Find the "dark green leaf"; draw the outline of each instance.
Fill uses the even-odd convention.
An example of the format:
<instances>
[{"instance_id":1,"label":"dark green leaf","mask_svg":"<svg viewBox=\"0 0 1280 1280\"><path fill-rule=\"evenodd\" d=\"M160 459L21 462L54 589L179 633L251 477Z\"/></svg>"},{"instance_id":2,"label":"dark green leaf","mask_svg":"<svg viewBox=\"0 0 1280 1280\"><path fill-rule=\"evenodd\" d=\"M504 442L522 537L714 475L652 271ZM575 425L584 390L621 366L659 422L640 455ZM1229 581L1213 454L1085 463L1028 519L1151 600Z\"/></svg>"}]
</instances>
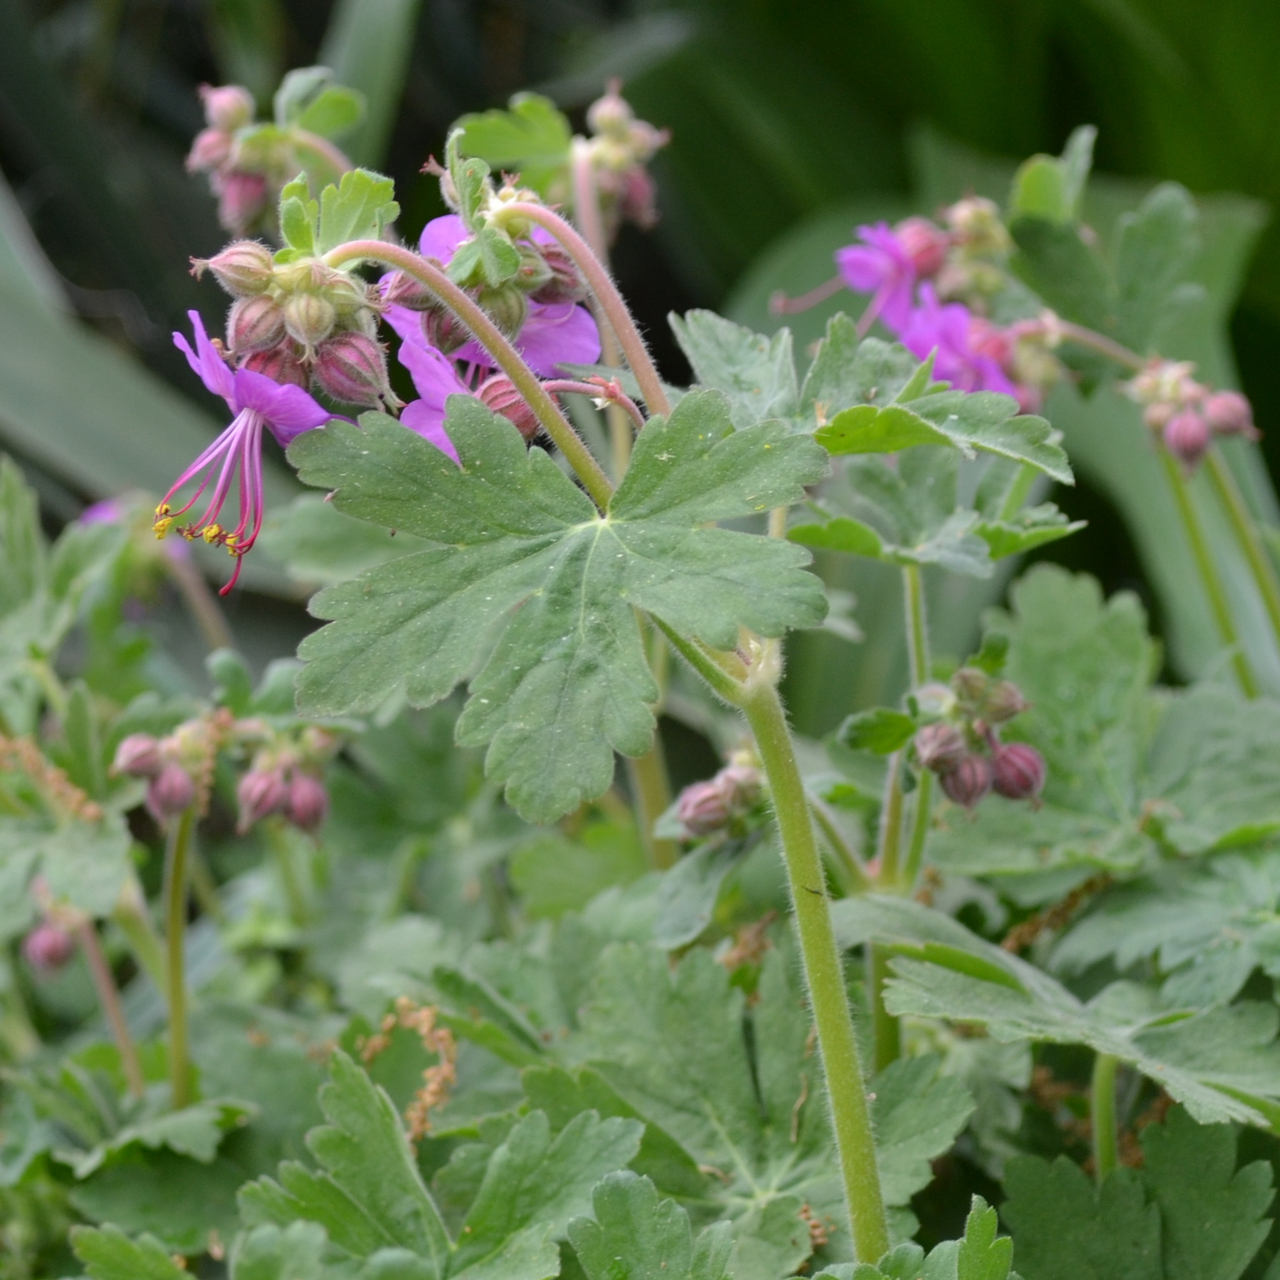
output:
<instances>
[{"instance_id":1,"label":"dark green leaf","mask_svg":"<svg viewBox=\"0 0 1280 1280\"><path fill-rule=\"evenodd\" d=\"M153 1238L144 1236L135 1242L117 1228L110 1226L99 1229L78 1226L71 1229L70 1241L76 1254L85 1265L87 1274L94 1280L183 1280L185 1273L170 1257L169 1253Z\"/></svg>"},{"instance_id":2,"label":"dark green leaf","mask_svg":"<svg viewBox=\"0 0 1280 1280\"><path fill-rule=\"evenodd\" d=\"M232 1252L229 1271L232 1280L321 1280L324 1275L323 1255L327 1241L323 1228L314 1223L296 1221L283 1230L273 1225L264 1224L238 1238Z\"/></svg>"}]
</instances>

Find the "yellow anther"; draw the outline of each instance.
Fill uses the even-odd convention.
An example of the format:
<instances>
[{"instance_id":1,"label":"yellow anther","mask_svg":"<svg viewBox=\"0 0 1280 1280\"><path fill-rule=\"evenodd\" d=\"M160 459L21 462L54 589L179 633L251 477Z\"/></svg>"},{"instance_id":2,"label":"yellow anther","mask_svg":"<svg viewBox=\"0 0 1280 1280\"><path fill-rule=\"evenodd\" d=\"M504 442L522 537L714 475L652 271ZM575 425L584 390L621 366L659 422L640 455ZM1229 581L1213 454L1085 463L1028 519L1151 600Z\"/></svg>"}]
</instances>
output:
<instances>
[{"instance_id":1,"label":"yellow anther","mask_svg":"<svg viewBox=\"0 0 1280 1280\"><path fill-rule=\"evenodd\" d=\"M237 536L233 533L226 536L225 543L228 550L233 554L236 546L239 540Z\"/></svg>"},{"instance_id":2,"label":"yellow anther","mask_svg":"<svg viewBox=\"0 0 1280 1280\"><path fill-rule=\"evenodd\" d=\"M171 509L168 503L162 502L156 507L155 512L156 516L158 517L169 516Z\"/></svg>"},{"instance_id":3,"label":"yellow anther","mask_svg":"<svg viewBox=\"0 0 1280 1280\"><path fill-rule=\"evenodd\" d=\"M221 534L222 530L219 524L214 523L207 526L202 532L202 537L207 544L213 544Z\"/></svg>"},{"instance_id":4,"label":"yellow anther","mask_svg":"<svg viewBox=\"0 0 1280 1280\"><path fill-rule=\"evenodd\" d=\"M154 521L153 528L157 540L163 539L173 522L171 517L163 516L165 517L159 517Z\"/></svg>"}]
</instances>

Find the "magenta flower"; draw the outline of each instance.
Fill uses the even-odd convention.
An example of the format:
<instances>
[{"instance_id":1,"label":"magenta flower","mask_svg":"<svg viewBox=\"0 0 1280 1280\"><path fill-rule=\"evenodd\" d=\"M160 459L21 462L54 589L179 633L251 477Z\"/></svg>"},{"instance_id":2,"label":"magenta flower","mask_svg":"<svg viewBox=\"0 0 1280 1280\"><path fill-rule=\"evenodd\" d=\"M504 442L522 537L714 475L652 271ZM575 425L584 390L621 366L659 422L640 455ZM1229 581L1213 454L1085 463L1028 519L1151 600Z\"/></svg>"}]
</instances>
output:
<instances>
[{"instance_id":1,"label":"magenta flower","mask_svg":"<svg viewBox=\"0 0 1280 1280\"><path fill-rule=\"evenodd\" d=\"M599 359L600 345L598 329L589 311L572 303L541 303L530 301L526 319L513 344L532 369L542 377L555 377L561 364L593 364ZM447 215L432 220L424 227L418 248L424 257L433 258L447 266L458 246L469 236L460 217ZM419 313L394 304L385 310L384 319L405 342L420 346L427 346ZM469 341L452 355L455 360L487 370L495 367L491 356L477 342ZM532 238L539 243L553 243L553 238L539 227L533 227Z\"/></svg>"},{"instance_id":2,"label":"magenta flower","mask_svg":"<svg viewBox=\"0 0 1280 1280\"><path fill-rule=\"evenodd\" d=\"M1004 372L998 359L987 353L991 348L992 336L964 305L959 303L939 304L931 285L921 284L919 306L909 314L899 336L901 343L922 361L935 351L933 373L938 379L947 381L953 388L965 391L990 390L1017 397L1017 389ZM981 339L981 349L974 345Z\"/></svg>"},{"instance_id":3,"label":"magenta flower","mask_svg":"<svg viewBox=\"0 0 1280 1280\"><path fill-rule=\"evenodd\" d=\"M456 394L472 395L471 390L462 380L451 360L437 350L417 342L403 341L399 351L399 359L409 372L420 398L406 405L400 415L401 423L427 440L449 456L456 464L459 456L444 430L447 397Z\"/></svg>"},{"instance_id":4,"label":"magenta flower","mask_svg":"<svg viewBox=\"0 0 1280 1280\"><path fill-rule=\"evenodd\" d=\"M232 577L220 593L227 594L238 577L242 556L251 548L261 528L263 509L261 446L264 426L283 447L302 432L321 426L333 416L297 385L277 383L264 375L245 368L231 370L207 336L198 312L188 312L195 336L196 351L179 332L173 339L207 389L223 398L234 415L232 423L183 472L156 508L154 527L158 538L194 507L212 482L214 488L201 514L176 530L189 541L199 535L208 543L225 547L236 563ZM225 529L216 521L236 482L240 514L233 529ZM183 485L198 478L199 482L188 502L175 510L170 504Z\"/></svg>"},{"instance_id":5,"label":"magenta flower","mask_svg":"<svg viewBox=\"0 0 1280 1280\"><path fill-rule=\"evenodd\" d=\"M851 290L872 294L863 323L864 329L877 316L891 332L899 332L907 321L911 309L916 278L916 269L905 244L884 221L873 225L858 226L857 232L864 244L842 247L834 255L838 271Z\"/></svg>"}]
</instances>

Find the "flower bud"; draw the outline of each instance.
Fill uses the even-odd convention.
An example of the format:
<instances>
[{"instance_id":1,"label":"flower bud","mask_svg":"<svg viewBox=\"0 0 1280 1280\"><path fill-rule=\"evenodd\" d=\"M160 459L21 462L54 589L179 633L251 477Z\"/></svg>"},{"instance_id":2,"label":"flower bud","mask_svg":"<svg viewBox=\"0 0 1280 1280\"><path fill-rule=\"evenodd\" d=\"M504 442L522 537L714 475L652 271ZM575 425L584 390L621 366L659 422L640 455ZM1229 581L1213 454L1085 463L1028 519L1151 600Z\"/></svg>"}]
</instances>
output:
<instances>
[{"instance_id":1,"label":"flower bud","mask_svg":"<svg viewBox=\"0 0 1280 1280\"><path fill-rule=\"evenodd\" d=\"M437 306L423 312L421 318L423 334L428 344L446 355L453 353L470 340L470 333L453 312L443 307Z\"/></svg>"},{"instance_id":2,"label":"flower bud","mask_svg":"<svg viewBox=\"0 0 1280 1280\"><path fill-rule=\"evenodd\" d=\"M531 300L540 303L555 304L582 301L586 295L586 288L573 261L559 244L547 246L539 246L543 262L548 267L549 275L547 282L530 294Z\"/></svg>"},{"instance_id":3,"label":"flower bud","mask_svg":"<svg viewBox=\"0 0 1280 1280\"><path fill-rule=\"evenodd\" d=\"M293 825L306 832L313 832L323 823L328 812L329 800L323 784L315 777L307 773L295 772L289 782L285 813L286 819Z\"/></svg>"},{"instance_id":4,"label":"flower bud","mask_svg":"<svg viewBox=\"0 0 1280 1280\"><path fill-rule=\"evenodd\" d=\"M238 354L276 347L285 336L285 313L280 304L265 293L255 296L239 298L232 306L228 314L226 332L229 349Z\"/></svg>"},{"instance_id":5,"label":"flower bud","mask_svg":"<svg viewBox=\"0 0 1280 1280\"><path fill-rule=\"evenodd\" d=\"M1188 470L1195 467L1206 451L1210 442L1210 431L1208 422L1200 413L1192 409L1185 409L1171 417L1163 429L1162 436L1165 447Z\"/></svg>"},{"instance_id":6,"label":"flower bud","mask_svg":"<svg viewBox=\"0 0 1280 1280\"><path fill-rule=\"evenodd\" d=\"M117 747L112 767L114 772L136 777L155 777L162 769L163 763L158 740L150 734L139 733L126 736Z\"/></svg>"},{"instance_id":7,"label":"flower bud","mask_svg":"<svg viewBox=\"0 0 1280 1280\"><path fill-rule=\"evenodd\" d=\"M914 695L917 706L922 715L943 717L949 715L955 707L957 700L955 693L949 686L936 682L930 682L919 687Z\"/></svg>"},{"instance_id":8,"label":"flower bud","mask_svg":"<svg viewBox=\"0 0 1280 1280\"><path fill-rule=\"evenodd\" d=\"M538 433L540 424L532 409L506 375L496 374L486 379L479 387L476 394L491 412L504 416L515 425L527 443Z\"/></svg>"},{"instance_id":9,"label":"flower bud","mask_svg":"<svg viewBox=\"0 0 1280 1280\"><path fill-rule=\"evenodd\" d=\"M396 271L385 277L381 292L384 304L388 306L402 306L414 311L424 311L438 305L435 295L420 282L403 271Z\"/></svg>"},{"instance_id":10,"label":"flower bud","mask_svg":"<svg viewBox=\"0 0 1280 1280\"><path fill-rule=\"evenodd\" d=\"M263 818L285 808L289 797L289 788L281 771L277 769L260 769L254 768L243 775L237 786L237 797L239 812L238 831L243 832Z\"/></svg>"},{"instance_id":11,"label":"flower bud","mask_svg":"<svg viewBox=\"0 0 1280 1280\"><path fill-rule=\"evenodd\" d=\"M1162 430L1176 411L1175 405L1165 401L1158 401L1145 406L1142 414L1144 422L1150 429L1158 431Z\"/></svg>"},{"instance_id":12,"label":"flower bud","mask_svg":"<svg viewBox=\"0 0 1280 1280\"><path fill-rule=\"evenodd\" d=\"M379 343L363 334L349 331L337 334L320 344L312 370L315 380L327 394L341 401L372 407L391 396L385 354Z\"/></svg>"},{"instance_id":13,"label":"flower bud","mask_svg":"<svg viewBox=\"0 0 1280 1280\"><path fill-rule=\"evenodd\" d=\"M893 231L912 263L918 276L926 277L935 275L943 265L949 243L949 236L928 219L920 217L910 217L897 224Z\"/></svg>"},{"instance_id":14,"label":"flower bud","mask_svg":"<svg viewBox=\"0 0 1280 1280\"><path fill-rule=\"evenodd\" d=\"M730 815L725 789L714 779L693 784L683 789L677 801L676 815L690 837L708 835L726 825Z\"/></svg>"},{"instance_id":15,"label":"flower bud","mask_svg":"<svg viewBox=\"0 0 1280 1280\"><path fill-rule=\"evenodd\" d=\"M527 316L528 306L526 297L516 286L507 284L499 286L481 289L476 300L506 337L514 337L520 330Z\"/></svg>"},{"instance_id":16,"label":"flower bud","mask_svg":"<svg viewBox=\"0 0 1280 1280\"><path fill-rule=\"evenodd\" d=\"M634 114L631 107L620 95L618 81L612 81L605 95L588 106L587 123L592 132L625 139L634 120Z\"/></svg>"},{"instance_id":17,"label":"flower bud","mask_svg":"<svg viewBox=\"0 0 1280 1280\"><path fill-rule=\"evenodd\" d=\"M255 101L247 89L239 85L211 86L206 84L200 86L198 91L203 105L206 120L210 128L230 133L252 122L255 112Z\"/></svg>"},{"instance_id":18,"label":"flower bud","mask_svg":"<svg viewBox=\"0 0 1280 1280\"><path fill-rule=\"evenodd\" d=\"M966 745L960 732L955 726L945 722L938 722L922 726L914 735L914 745L917 758L922 766L942 775L954 770L967 755Z\"/></svg>"},{"instance_id":19,"label":"flower bud","mask_svg":"<svg viewBox=\"0 0 1280 1280\"><path fill-rule=\"evenodd\" d=\"M941 775L941 786L946 795L955 803L971 810L992 787L993 780L991 763L986 757L975 753L966 753L953 769Z\"/></svg>"},{"instance_id":20,"label":"flower bud","mask_svg":"<svg viewBox=\"0 0 1280 1280\"><path fill-rule=\"evenodd\" d=\"M220 225L234 234L240 234L254 223L266 206L267 185L264 174L233 170L223 170L214 175L213 186L218 199L218 216Z\"/></svg>"},{"instance_id":21,"label":"flower bud","mask_svg":"<svg viewBox=\"0 0 1280 1280\"><path fill-rule=\"evenodd\" d=\"M271 252L257 241L241 240L231 244L211 259L193 259L193 270L198 279L205 269L209 269L227 293L239 299L264 292L272 282L274 272Z\"/></svg>"},{"instance_id":22,"label":"flower bud","mask_svg":"<svg viewBox=\"0 0 1280 1280\"><path fill-rule=\"evenodd\" d=\"M527 293L532 294L543 288L551 281L552 272L538 248L527 246L520 246L520 263L515 279L516 285Z\"/></svg>"},{"instance_id":23,"label":"flower bud","mask_svg":"<svg viewBox=\"0 0 1280 1280\"><path fill-rule=\"evenodd\" d=\"M197 134L184 161L185 167L189 173L204 172L212 172L221 168L229 161L234 141L229 134L220 130L208 128Z\"/></svg>"},{"instance_id":24,"label":"flower bud","mask_svg":"<svg viewBox=\"0 0 1280 1280\"><path fill-rule=\"evenodd\" d=\"M990 684L982 698L981 708L986 721L996 724L1010 720L1025 711L1029 705L1016 685L1007 680L995 680Z\"/></svg>"},{"instance_id":25,"label":"flower bud","mask_svg":"<svg viewBox=\"0 0 1280 1280\"><path fill-rule=\"evenodd\" d=\"M972 252L986 254L1007 252L1010 247L1010 238L1001 220L997 206L985 197L970 196L960 200L946 211L946 219L950 227L965 248Z\"/></svg>"},{"instance_id":26,"label":"flower bud","mask_svg":"<svg viewBox=\"0 0 1280 1280\"><path fill-rule=\"evenodd\" d=\"M624 170L621 176L621 189L619 195L619 214L623 220L629 221L643 229L651 229L657 223L656 187L652 178L646 169L638 164Z\"/></svg>"},{"instance_id":27,"label":"flower bud","mask_svg":"<svg viewBox=\"0 0 1280 1280\"><path fill-rule=\"evenodd\" d=\"M146 805L153 817L161 823L185 810L193 801L195 794L194 783L186 771L179 765L172 763L164 765L147 789Z\"/></svg>"},{"instance_id":28,"label":"flower bud","mask_svg":"<svg viewBox=\"0 0 1280 1280\"><path fill-rule=\"evenodd\" d=\"M731 811L743 812L750 808L757 800L761 789L761 776L759 770L748 764L729 764L720 770L715 779L724 794Z\"/></svg>"},{"instance_id":29,"label":"flower bud","mask_svg":"<svg viewBox=\"0 0 1280 1280\"><path fill-rule=\"evenodd\" d=\"M286 298L283 305L285 326L292 337L306 348L312 349L329 336L333 329L336 316L334 305L326 298L315 294L295 293Z\"/></svg>"},{"instance_id":30,"label":"flower bud","mask_svg":"<svg viewBox=\"0 0 1280 1280\"><path fill-rule=\"evenodd\" d=\"M991 681L985 672L977 668L962 667L952 675L950 684L960 702L976 706L983 698Z\"/></svg>"},{"instance_id":31,"label":"flower bud","mask_svg":"<svg viewBox=\"0 0 1280 1280\"><path fill-rule=\"evenodd\" d=\"M1011 743L1004 745L998 745L993 749L992 762L992 784L997 794L1012 800L1036 799L1045 782L1045 764L1043 758L1034 748L1022 743Z\"/></svg>"},{"instance_id":32,"label":"flower bud","mask_svg":"<svg viewBox=\"0 0 1280 1280\"><path fill-rule=\"evenodd\" d=\"M250 352L243 360L241 367L260 373L281 384L291 383L306 390L310 380L306 367L295 351L291 340L286 339L274 347Z\"/></svg>"},{"instance_id":33,"label":"flower bud","mask_svg":"<svg viewBox=\"0 0 1280 1280\"><path fill-rule=\"evenodd\" d=\"M1246 397L1235 391L1224 390L1211 393L1203 402L1203 412L1212 430L1219 434L1238 434L1252 439L1256 434L1250 404Z\"/></svg>"},{"instance_id":34,"label":"flower bud","mask_svg":"<svg viewBox=\"0 0 1280 1280\"><path fill-rule=\"evenodd\" d=\"M75 944L72 936L51 922L45 921L33 928L23 939L21 946L23 957L33 969L42 974L50 974L62 968L73 955Z\"/></svg>"}]
</instances>

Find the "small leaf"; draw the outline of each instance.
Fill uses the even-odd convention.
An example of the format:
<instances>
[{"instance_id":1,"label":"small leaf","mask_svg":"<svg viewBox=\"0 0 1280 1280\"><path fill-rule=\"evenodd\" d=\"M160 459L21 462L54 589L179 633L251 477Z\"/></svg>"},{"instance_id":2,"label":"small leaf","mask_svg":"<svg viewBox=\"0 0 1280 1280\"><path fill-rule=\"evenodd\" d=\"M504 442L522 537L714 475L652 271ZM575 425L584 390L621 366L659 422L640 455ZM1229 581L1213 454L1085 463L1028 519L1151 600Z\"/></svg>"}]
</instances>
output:
<instances>
[{"instance_id":1,"label":"small leaf","mask_svg":"<svg viewBox=\"0 0 1280 1280\"><path fill-rule=\"evenodd\" d=\"M363 94L351 89L331 84L324 89L303 108L294 121L295 127L329 138L338 137L348 132L361 122L365 112L365 103Z\"/></svg>"},{"instance_id":2,"label":"small leaf","mask_svg":"<svg viewBox=\"0 0 1280 1280\"><path fill-rule=\"evenodd\" d=\"M324 65L293 69L285 75L274 96L273 106L276 125L282 129L298 121L307 107L321 97L332 86L333 72Z\"/></svg>"},{"instance_id":3,"label":"small leaf","mask_svg":"<svg viewBox=\"0 0 1280 1280\"><path fill-rule=\"evenodd\" d=\"M912 716L887 708L875 708L848 716L837 732L838 739L851 749L872 751L878 754L888 754L896 751L907 743L916 730L916 721Z\"/></svg>"},{"instance_id":4,"label":"small leaf","mask_svg":"<svg viewBox=\"0 0 1280 1280\"><path fill-rule=\"evenodd\" d=\"M692 1238L687 1212L672 1200L660 1200L651 1181L628 1171L610 1174L597 1185L592 1194L593 1218L578 1218L569 1223L568 1236L589 1280L689 1280L692 1261Z\"/></svg>"},{"instance_id":5,"label":"small leaf","mask_svg":"<svg viewBox=\"0 0 1280 1280\"><path fill-rule=\"evenodd\" d=\"M466 287L487 285L496 286L514 278L520 266L520 253L505 233L490 227L481 227L476 233L457 247L448 265L448 275L454 282Z\"/></svg>"},{"instance_id":6,"label":"small leaf","mask_svg":"<svg viewBox=\"0 0 1280 1280\"><path fill-rule=\"evenodd\" d=\"M74 1252L85 1265L87 1275L94 1280L183 1280L186 1273L176 1265L167 1252L154 1238L144 1235L135 1242L117 1228L109 1225L100 1229L73 1225L69 1237Z\"/></svg>"},{"instance_id":7,"label":"small leaf","mask_svg":"<svg viewBox=\"0 0 1280 1280\"><path fill-rule=\"evenodd\" d=\"M284 1229L268 1224L260 1226L238 1238L232 1252L229 1269L231 1280L322 1280L325 1274L323 1255L327 1240L323 1228L316 1223L294 1222Z\"/></svg>"},{"instance_id":8,"label":"small leaf","mask_svg":"<svg viewBox=\"0 0 1280 1280\"><path fill-rule=\"evenodd\" d=\"M305 175L301 175L282 189L279 206L279 223L282 237L289 250L284 251L286 258L315 254L315 225L319 212L319 203L310 198L309 187ZM281 260L281 254L276 254L277 261Z\"/></svg>"},{"instance_id":9,"label":"small leaf","mask_svg":"<svg viewBox=\"0 0 1280 1280\"><path fill-rule=\"evenodd\" d=\"M520 93L511 98L507 110L493 109L483 113L463 115L458 122L463 134L459 145L463 154L480 158L495 169L518 174L522 184L533 187L545 198L554 195L558 184L563 183L567 170L572 132L569 122L549 98L533 93Z\"/></svg>"},{"instance_id":10,"label":"small leaf","mask_svg":"<svg viewBox=\"0 0 1280 1280\"><path fill-rule=\"evenodd\" d=\"M315 238L316 252L321 255L349 241L361 239L381 239L385 228L398 217L399 207L393 198L394 184L392 180L367 170L357 169L342 174L338 187L326 186L321 193L318 232Z\"/></svg>"}]
</instances>

